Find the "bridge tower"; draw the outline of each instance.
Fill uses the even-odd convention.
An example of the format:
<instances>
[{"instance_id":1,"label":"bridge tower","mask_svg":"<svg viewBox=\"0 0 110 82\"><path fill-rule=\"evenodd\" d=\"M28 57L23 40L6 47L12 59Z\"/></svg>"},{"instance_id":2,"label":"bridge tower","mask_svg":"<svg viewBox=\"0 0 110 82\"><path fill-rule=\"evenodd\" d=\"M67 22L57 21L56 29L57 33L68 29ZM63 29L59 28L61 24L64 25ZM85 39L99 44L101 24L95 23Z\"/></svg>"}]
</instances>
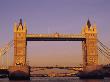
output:
<instances>
[{"instance_id":1,"label":"bridge tower","mask_svg":"<svg viewBox=\"0 0 110 82\"><path fill-rule=\"evenodd\" d=\"M17 27L15 23L14 28L14 66L19 65L23 66L26 65L26 37L27 31L25 22L23 27L22 22L22 21L20 18L20 22L18 26Z\"/></svg>"},{"instance_id":2,"label":"bridge tower","mask_svg":"<svg viewBox=\"0 0 110 82\"><path fill-rule=\"evenodd\" d=\"M25 22L23 26L22 23L22 19L20 19L20 21L18 25L15 23L14 26L14 61L13 66L10 66L9 69L9 79L29 79L29 66L27 66L26 61L26 50L27 46L26 37L27 31L26 24Z\"/></svg>"},{"instance_id":3,"label":"bridge tower","mask_svg":"<svg viewBox=\"0 0 110 82\"><path fill-rule=\"evenodd\" d=\"M82 41L82 45L83 55L83 60L84 70L88 70L89 71L97 69L98 61L98 56L97 41L97 33L96 26L94 23L93 27L88 19L86 26L82 29L82 34L84 34L86 38L86 40L84 41Z\"/></svg>"}]
</instances>

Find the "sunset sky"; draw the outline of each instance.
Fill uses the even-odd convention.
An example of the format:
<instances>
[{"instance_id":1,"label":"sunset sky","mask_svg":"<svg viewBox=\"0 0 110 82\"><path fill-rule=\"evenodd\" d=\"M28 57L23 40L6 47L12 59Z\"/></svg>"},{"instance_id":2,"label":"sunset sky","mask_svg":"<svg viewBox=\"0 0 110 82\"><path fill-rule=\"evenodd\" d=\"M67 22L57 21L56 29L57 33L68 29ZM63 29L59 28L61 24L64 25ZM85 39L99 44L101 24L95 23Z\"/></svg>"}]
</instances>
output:
<instances>
[{"instance_id":1,"label":"sunset sky","mask_svg":"<svg viewBox=\"0 0 110 82\"><path fill-rule=\"evenodd\" d=\"M81 28L86 24L86 22L88 19L89 18L92 24L96 23L97 25L98 34L98 38L105 44L109 47L110 47L110 0L0 0L0 48L4 46L6 44L13 39L13 26L14 22L17 22L18 23L20 18L22 18L24 22L25 21L26 21L28 32L29 33L33 34L34 33L55 33L55 32L67 34L71 33L75 34L79 34L81 32ZM75 42L28 42L28 46L27 55L31 65L35 65L40 66L45 65L74 65L82 63L82 55L81 42L77 42L73 41ZM10 57L11 55L12 57L13 51L11 48L12 52L9 53Z\"/></svg>"}]
</instances>

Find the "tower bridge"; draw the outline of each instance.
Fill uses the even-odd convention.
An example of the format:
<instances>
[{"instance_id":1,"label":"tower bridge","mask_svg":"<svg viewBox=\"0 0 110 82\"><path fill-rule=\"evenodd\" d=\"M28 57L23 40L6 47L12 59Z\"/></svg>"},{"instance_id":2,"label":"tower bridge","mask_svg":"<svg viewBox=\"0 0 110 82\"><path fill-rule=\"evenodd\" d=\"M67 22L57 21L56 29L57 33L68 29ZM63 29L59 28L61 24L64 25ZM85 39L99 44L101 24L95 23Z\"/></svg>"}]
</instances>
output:
<instances>
[{"instance_id":1,"label":"tower bridge","mask_svg":"<svg viewBox=\"0 0 110 82\"><path fill-rule=\"evenodd\" d=\"M82 45L83 57L83 70L93 70L97 69L98 62L98 58L97 43L97 34L96 25L93 25L93 27L88 19L86 26L85 24L85 27L83 27L81 34L62 34L58 33L50 34L27 34L27 28L26 23L22 24L22 21L21 18L19 24L14 23L14 62L13 66L10 67L9 70L10 71L9 78L12 79L19 76L17 76L17 71L21 71L18 73L21 73L22 77L24 77L26 80L29 76L29 69L26 63L27 49L26 51L27 47L27 41L82 41Z\"/></svg>"},{"instance_id":2,"label":"tower bridge","mask_svg":"<svg viewBox=\"0 0 110 82\"><path fill-rule=\"evenodd\" d=\"M98 50L101 51L100 47L99 49L98 47L98 43L99 43L100 43L105 50L106 47L99 42L98 42L97 32L97 29L95 24L93 25L92 26L89 20L88 20L86 24L82 29L80 34L63 34L59 33L55 32L57 33L45 34L27 34L27 28L26 23L25 21L23 25L21 18L19 24L15 23L14 24L14 37L13 41L14 51L14 61L12 66L9 66L9 78L10 80L15 79L21 79L19 78L25 79L29 79L30 77L30 68L28 64L27 63L27 41L81 41L82 43L82 47L83 63L83 67L81 69L86 72L86 71L90 71L97 70L101 67L99 67L98 58ZM9 43L7 47L4 50L0 51L0 53L2 52L4 54L7 52L10 46L10 44L13 45L11 44L13 43ZM108 52L106 53L102 52L100 53L107 54ZM45 67L43 68L47 68L49 67ZM73 69L71 66L70 68ZM56 68L54 67L53 67L51 68ZM61 67L60 67L58 68L63 68ZM69 67L67 67L68 68L69 70Z\"/></svg>"},{"instance_id":3,"label":"tower bridge","mask_svg":"<svg viewBox=\"0 0 110 82\"><path fill-rule=\"evenodd\" d=\"M21 73L22 77L28 78L29 76L29 69L26 63L26 59L27 53L26 55L27 47L26 49L27 45L26 42L29 41L82 41L83 58L83 66L84 70L91 70L96 69L96 67L98 64L98 59L97 42L97 35L96 26L91 26L90 21L88 20L86 25L82 30L81 34L75 34L77 35L71 34L62 34L58 33L52 34L27 34L27 28L26 23L22 24L22 21L21 18L19 24L14 23L14 62L13 66L10 67L9 70L10 71L9 78L12 79L16 77L17 77L17 71L19 70ZM93 67L95 68L90 68ZM14 73L16 74L13 74Z\"/></svg>"}]
</instances>

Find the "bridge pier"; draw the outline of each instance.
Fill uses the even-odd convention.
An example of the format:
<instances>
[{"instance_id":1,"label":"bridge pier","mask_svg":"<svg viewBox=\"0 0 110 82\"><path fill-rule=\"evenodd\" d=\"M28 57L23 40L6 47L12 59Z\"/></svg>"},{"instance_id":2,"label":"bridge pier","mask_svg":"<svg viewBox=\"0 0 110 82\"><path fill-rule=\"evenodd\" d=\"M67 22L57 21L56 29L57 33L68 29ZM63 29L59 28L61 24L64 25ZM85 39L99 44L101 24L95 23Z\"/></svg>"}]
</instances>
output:
<instances>
[{"instance_id":1,"label":"bridge pier","mask_svg":"<svg viewBox=\"0 0 110 82\"><path fill-rule=\"evenodd\" d=\"M30 70L29 66L10 66L9 69L9 80L30 80Z\"/></svg>"}]
</instances>

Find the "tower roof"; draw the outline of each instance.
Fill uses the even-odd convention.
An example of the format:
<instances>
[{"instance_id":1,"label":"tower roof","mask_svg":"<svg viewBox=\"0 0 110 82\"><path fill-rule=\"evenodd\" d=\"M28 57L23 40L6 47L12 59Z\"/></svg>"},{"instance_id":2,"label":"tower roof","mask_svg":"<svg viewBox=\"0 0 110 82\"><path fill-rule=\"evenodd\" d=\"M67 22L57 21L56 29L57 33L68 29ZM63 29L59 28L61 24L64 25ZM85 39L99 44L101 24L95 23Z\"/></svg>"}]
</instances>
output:
<instances>
[{"instance_id":1,"label":"tower roof","mask_svg":"<svg viewBox=\"0 0 110 82\"><path fill-rule=\"evenodd\" d=\"M22 19L20 19L19 25L22 25Z\"/></svg>"},{"instance_id":2,"label":"tower roof","mask_svg":"<svg viewBox=\"0 0 110 82\"><path fill-rule=\"evenodd\" d=\"M17 28L18 31L20 25L21 28L19 29L23 29L22 20L23 19L20 19L19 24Z\"/></svg>"},{"instance_id":3,"label":"tower roof","mask_svg":"<svg viewBox=\"0 0 110 82\"><path fill-rule=\"evenodd\" d=\"M88 18L87 25L89 29L91 26L90 20Z\"/></svg>"}]
</instances>

